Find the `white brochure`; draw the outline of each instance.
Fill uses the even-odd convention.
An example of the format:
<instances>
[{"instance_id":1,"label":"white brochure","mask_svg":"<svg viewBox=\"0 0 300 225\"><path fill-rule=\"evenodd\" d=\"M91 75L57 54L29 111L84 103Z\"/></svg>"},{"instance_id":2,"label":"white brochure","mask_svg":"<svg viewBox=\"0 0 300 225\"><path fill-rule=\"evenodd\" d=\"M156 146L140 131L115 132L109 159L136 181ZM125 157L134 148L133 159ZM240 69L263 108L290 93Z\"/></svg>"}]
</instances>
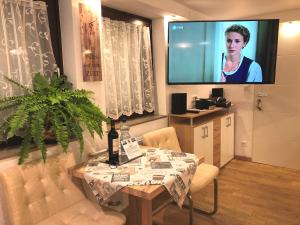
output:
<instances>
[{"instance_id":1,"label":"white brochure","mask_svg":"<svg viewBox=\"0 0 300 225\"><path fill-rule=\"evenodd\" d=\"M121 144L129 160L130 160L137 157L141 156L142 154L140 150L140 148L136 139L137 138L133 138L135 137L124 140L121 141Z\"/></svg>"}]
</instances>

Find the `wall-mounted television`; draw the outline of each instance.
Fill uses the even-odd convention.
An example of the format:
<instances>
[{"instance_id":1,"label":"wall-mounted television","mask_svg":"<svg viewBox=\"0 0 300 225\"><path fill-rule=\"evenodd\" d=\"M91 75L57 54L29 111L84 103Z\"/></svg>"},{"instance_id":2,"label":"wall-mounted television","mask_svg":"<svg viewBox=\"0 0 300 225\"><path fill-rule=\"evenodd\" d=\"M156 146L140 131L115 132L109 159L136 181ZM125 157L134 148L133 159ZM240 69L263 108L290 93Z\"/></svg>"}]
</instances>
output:
<instances>
[{"instance_id":1,"label":"wall-mounted television","mask_svg":"<svg viewBox=\"0 0 300 225\"><path fill-rule=\"evenodd\" d=\"M233 84L275 84L275 75L277 51L279 19L266 19L264 20L246 20L224 21L177 21L168 23L168 71L167 78L168 84L224 84L228 83Z\"/></svg>"}]
</instances>

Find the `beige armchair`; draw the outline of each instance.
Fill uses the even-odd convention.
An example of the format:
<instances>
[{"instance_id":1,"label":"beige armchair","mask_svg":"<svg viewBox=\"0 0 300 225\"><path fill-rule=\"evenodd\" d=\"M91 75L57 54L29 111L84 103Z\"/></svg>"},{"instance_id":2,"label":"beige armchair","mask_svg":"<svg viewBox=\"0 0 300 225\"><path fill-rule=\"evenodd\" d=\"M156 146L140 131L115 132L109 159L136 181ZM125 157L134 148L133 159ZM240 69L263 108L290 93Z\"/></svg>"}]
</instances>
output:
<instances>
[{"instance_id":1,"label":"beige armchair","mask_svg":"<svg viewBox=\"0 0 300 225\"><path fill-rule=\"evenodd\" d=\"M198 166L191 185L190 192L187 196L189 198L190 206L190 224L193 224L193 209L197 212L206 214L211 215L217 212L218 202L218 186L217 177L219 172L219 168L215 166L208 164L202 163ZM147 133L143 135L143 145L162 148L167 149L178 151L180 152L181 150L177 136L174 127L167 127ZM211 212L205 211L197 208L193 208L193 204L192 197L193 194L199 192L203 188L207 186L210 182L214 182L214 207Z\"/></svg>"},{"instance_id":2,"label":"beige armchair","mask_svg":"<svg viewBox=\"0 0 300 225\"><path fill-rule=\"evenodd\" d=\"M0 173L0 189L2 193L6 224L11 225L102 225L124 225L126 221L125 216L119 213L103 209L99 206L86 199L82 193L72 182L69 178L65 166L66 156L63 155L55 157L49 157L46 163L39 161L26 164L22 166L17 166L4 171Z\"/></svg>"}]
</instances>

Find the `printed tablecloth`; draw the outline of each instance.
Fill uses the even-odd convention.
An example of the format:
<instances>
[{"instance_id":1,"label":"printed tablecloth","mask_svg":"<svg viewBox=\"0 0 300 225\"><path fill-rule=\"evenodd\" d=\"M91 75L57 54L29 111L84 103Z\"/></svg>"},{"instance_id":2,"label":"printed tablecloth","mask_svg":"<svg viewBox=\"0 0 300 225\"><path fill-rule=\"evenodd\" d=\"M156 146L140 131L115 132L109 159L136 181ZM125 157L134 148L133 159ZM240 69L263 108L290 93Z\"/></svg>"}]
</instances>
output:
<instances>
[{"instance_id":1,"label":"printed tablecloth","mask_svg":"<svg viewBox=\"0 0 300 225\"><path fill-rule=\"evenodd\" d=\"M199 161L195 155L186 153L154 148L143 149L143 156L137 159L117 167L104 163L103 163L96 159L89 161L86 167L84 175L85 179L91 188L99 203L103 203L111 197L116 192L125 186L136 185L151 185L160 184L165 186L174 200L181 207L188 191Z\"/></svg>"}]
</instances>

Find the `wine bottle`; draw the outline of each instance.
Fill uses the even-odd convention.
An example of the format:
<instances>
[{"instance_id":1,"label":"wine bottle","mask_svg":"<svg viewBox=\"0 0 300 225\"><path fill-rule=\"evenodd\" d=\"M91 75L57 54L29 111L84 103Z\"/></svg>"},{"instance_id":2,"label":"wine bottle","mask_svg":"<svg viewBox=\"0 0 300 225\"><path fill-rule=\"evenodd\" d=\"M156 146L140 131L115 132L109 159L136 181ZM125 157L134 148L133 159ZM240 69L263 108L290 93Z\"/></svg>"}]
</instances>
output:
<instances>
[{"instance_id":1,"label":"wine bottle","mask_svg":"<svg viewBox=\"0 0 300 225\"><path fill-rule=\"evenodd\" d=\"M112 164L118 164L118 156L119 148L120 144L119 137L118 133L115 128L115 121L113 120L111 120L111 128L108 134L108 140L109 158L109 163Z\"/></svg>"}]
</instances>

